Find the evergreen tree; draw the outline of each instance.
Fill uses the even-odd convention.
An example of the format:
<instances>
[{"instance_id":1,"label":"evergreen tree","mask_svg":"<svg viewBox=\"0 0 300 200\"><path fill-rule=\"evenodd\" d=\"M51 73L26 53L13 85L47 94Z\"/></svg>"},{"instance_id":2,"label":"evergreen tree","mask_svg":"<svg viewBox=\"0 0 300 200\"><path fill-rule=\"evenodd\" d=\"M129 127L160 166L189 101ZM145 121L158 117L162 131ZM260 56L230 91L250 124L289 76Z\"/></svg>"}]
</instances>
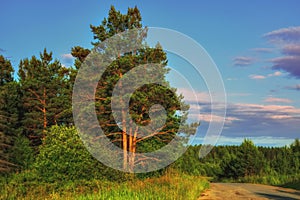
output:
<instances>
[{"instance_id":1,"label":"evergreen tree","mask_svg":"<svg viewBox=\"0 0 300 200\"><path fill-rule=\"evenodd\" d=\"M15 165L11 161L11 149L13 145L13 139L16 137L18 124L18 103L19 99L18 92L18 84L13 81L13 74L14 70L9 60L5 59L1 54L0 57L0 148L0 172L4 171L8 171L12 169Z\"/></svg>"},{"instance_id":2,"label":"evergreen tree","mask_svg":"<svg viewBox=\"0 0 300 200\"><path fill-rule=\"evenodd\" d=\"M137 158L134 156L128 157L128 151L134 155L138 152L151 152L160 148L172 140L182 122L185 122L188 106L184 104L182 96L177 96L174 88L170 87L169 83L165 80L165 76L168 72L166 54L158 43L154 49L143 43L142 48L135 51L117 55L117 59L110 64L102 75L101 79L99 80L95 96L96 102L96 110L100 126L110 140L123 149L123 168L132 170L135 166L144 165L144 161L152 158ZM147 66L150 63L158 64L156 70L157 74L150 79L157 80L161 80L162 85L154 84L146 84L136 90L131 96L130 101L129 109L131 120L128 122L125 118L126 113L123 96L129 95L125 93L119 100L118 108L121 114L120 119L115 120L111 107L113 89L115 88L119 80L128 72L138 66L144 65L144 73L151 73L151 68ZM110 51L98 45L105 40L119 33L137 28L142 28L141 15L137 7L129 8L126 14L123 14L112 6L110 10L107 18L105 18L99 26L91 26L95 41L92 43L98 51ZM144 126L151 122L149 114L150 108L156 104L162 105L165 108L167 117L166 122L158 132L154 131L145 137L141 137L142 133L140 129L132 125L133 123ZM80 47L74 47L71 54L77 58L75 65L82 63L90 51ZM139 41L143 42L147 34L147 29L145 28L136 32ZM186 133L188 134L195 130L196 124L193 127L186 125ZM123 91L129 90L129 86L123 85L119 87ZM182 108L183 115L179 117L174 114ZM137 80L142 81L138 78L143 74L135 74ZM122 125L122 130L118 127ZM78 69L80 67L74 66Z\"/></svg>"},{"instance_id":3,"label":"evergreen tree","mask_svg":"<svg viewBox=\"0 0 300 200\"><path fill-rule=\"evenodd\" d=\"M28 136L34 146L38 145L41 143L40 139L44 137L47 128L52 125L61 124L69 124L71 113L71 90L69 82L69 70L63 67L57 60L53 61L52 52L48 53L45 48L43 52L40 55L40 60L34 56L30 59L25 59L20 62L18 75L19 75L22 92L23 114L22 125L26 136Z\"/></svg>"}]
</instances>

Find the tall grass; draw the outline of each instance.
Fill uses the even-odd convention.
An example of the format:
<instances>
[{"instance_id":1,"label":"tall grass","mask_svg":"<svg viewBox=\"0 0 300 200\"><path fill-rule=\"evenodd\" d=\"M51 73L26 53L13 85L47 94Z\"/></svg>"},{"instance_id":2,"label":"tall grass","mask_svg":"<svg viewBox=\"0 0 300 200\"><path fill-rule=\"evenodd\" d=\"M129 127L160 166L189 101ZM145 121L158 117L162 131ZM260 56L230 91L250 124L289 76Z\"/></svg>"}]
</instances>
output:
<instances>
[{"instance_id":1,"label":"tall grass","mask_svg":"<svg viewBox=\"0 0 300 200\"><path fill-rule=\"evenodd\" d=\"M150 178L142 180L132 180L121 183L97 180L89 181L85 181L83 180L74 182L40 183L36 181L25 181L23 182L12 180L7 184L1 185L0 194L0 199L74 199L83 200L88 199L95 200L93 199L106 200L130 200L128 199L137 200L154 200L152 199L161 200L193 200L198 198L204 189L208 188L209 184L205 178L176 173L167 173L166 175L156 178Z\"/></svg>"}]
</instances>

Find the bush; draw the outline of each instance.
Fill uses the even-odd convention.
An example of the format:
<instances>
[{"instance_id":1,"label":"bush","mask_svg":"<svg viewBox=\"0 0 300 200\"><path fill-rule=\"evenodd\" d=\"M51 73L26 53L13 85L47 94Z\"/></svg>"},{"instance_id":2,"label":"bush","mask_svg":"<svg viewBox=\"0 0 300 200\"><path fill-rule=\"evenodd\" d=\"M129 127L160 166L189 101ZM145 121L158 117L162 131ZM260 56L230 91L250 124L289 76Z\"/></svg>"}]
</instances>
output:
<instances>
[{"instance_id":1,"label":"bush","mask_svg":"<svg viewBox=\"0 0 300 200\"><path fill-rule=\"evenodd\" d=\"M105 166L94 158L92 156L86 149L83 144L78 135L78 133L75 127L53 126L47 133L40 148L40 151L33 166L37 173L40 179L48 182L61 181L84 179L88 180L91 179L101 179L120 180L124 179L124 174L118 171L109 168Z\"/></svg>"}]
</instances>

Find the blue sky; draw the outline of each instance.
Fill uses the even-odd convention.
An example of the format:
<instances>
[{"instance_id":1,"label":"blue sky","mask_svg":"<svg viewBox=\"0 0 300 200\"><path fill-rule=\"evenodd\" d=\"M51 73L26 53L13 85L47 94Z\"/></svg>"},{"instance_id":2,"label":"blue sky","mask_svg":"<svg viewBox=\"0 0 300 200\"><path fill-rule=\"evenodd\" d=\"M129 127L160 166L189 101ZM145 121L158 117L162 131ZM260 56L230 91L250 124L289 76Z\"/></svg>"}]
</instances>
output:
<instances>
[{"instance_id":1,"label":"blue sky","mask_svg":"<svg viewBox=\"0 0 300 200\"><path fill-rule=\"evenodd\" d=\"M276 1L271 0L246 2L242 1L195 1L188 0L179 2L166 0L162 1L97 1L93 0L85 1L62 1L54 0L50 1L32 0L25 1L17 0L12 1L2 0L0 16L1 20L0 45L1 54L3 54L11 60L16 70L20 59L37 55L45 48L53 52L55 58L59 59L65 65L72 65L72 60L69 54L72 47L78 45L91 49L92 34L89 27L90 24L97 25L107 16L110 5L114 5L119 10L126 13L127 8L137 5L141 12L143 19L143 24L148 26L169 28L183 33L191 37L204 47L219 68L226 88L228 100L227 120L219 144L237 144L245 137L252 138L256 144L281 146L290 143L295 138L300 136L300 18L300 2L296 0ZM204 99L207 94L201 90L201 83L195 87L203 101L201 107L203 126L204 131L207 120L204 114L210 111L209 106ZM171 63L181 65L180 61L174 59Z\"/></svg>"}]
</instances>

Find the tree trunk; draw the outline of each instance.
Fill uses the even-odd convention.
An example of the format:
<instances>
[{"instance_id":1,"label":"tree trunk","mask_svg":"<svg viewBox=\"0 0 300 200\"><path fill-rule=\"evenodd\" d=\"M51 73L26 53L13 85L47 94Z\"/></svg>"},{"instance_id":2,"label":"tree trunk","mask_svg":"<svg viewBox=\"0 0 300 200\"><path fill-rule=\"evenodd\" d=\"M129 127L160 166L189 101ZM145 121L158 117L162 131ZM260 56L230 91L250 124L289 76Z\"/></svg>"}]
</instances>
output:
<instances>
[{"instance_id":1,"label":"tree trunk","mask_svg":"<svg viewBox=\"0 0 300 200\"><path fill-rule=\"evenodd\" d=\"M46 132L47 124L47 117L46 102L46 88L44 88L43 91L43 98L42 102L43 110L42 108L43 116L43 138L45 133Z\"/></svg>"}]
</instances>

